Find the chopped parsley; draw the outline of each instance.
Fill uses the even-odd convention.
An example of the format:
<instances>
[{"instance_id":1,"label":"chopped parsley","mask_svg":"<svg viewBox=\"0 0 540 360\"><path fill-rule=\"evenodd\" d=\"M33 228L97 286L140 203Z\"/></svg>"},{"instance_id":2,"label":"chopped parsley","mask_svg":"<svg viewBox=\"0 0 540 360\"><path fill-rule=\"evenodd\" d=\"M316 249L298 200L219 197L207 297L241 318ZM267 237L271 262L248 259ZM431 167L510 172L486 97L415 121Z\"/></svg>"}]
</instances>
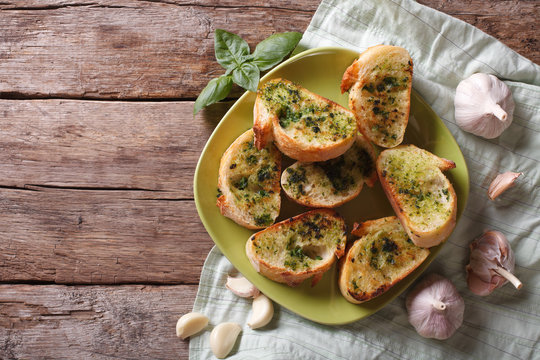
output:
<instances>
[{"instance_id":1,"label":"chopped parsley","mask_svg":"<svg viewBox=\"0 0 540 360\"><path fill-rule=\"evenodd\" d=\"M239 181L234 184L235 187L240 190L244 190L248 185L248 178L246 177L242 177Z\"/></svg>"},{"instance_id":2,"label":"chopped parsley","mask_svg":"<svg viewBox=\"0 0 540 360\"><path fill-rule=\"evenodd\" d=\"M257 172L257 177L260 182L262 182L266 180L271 179L272 176L270 166L268 165L263 167Z\"/></svg>"},{"instance_id":3,"label":"chopped parsley","mask_svg":"<svg viewBox=\"0 0 540 360\"><path fill-rule=\"evenodd\" d=\"M273 220L270 215L271 214L266 213L262 214L262 215L254 217L254 218L256 225L261 226L270 225L273 221Z\"/></svg>"},{"instance_id":4,"label":"chopped parsley","mask_svg":"<svg viewBox=\"0 0 540 360\"><path fill-rule=\"evenodd\" d=\"M253 154L249 155L246 159L246 161L249 165L253 165L257 163L258 161L257 157L254 155Z\"/></svg>"}]
</instances>

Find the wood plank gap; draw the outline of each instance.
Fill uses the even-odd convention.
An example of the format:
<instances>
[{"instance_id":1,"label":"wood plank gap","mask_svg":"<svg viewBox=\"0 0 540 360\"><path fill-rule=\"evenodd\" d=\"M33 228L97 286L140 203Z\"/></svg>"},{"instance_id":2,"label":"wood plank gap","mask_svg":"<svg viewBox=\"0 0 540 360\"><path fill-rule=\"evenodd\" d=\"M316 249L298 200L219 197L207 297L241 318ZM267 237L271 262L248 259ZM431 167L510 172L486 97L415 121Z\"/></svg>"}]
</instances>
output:
<instances>
[{"instance_id":1,"label":"wood plank gap","mask_svg":"<svg viewBox=\"0 0 540 360\"><path fill-rule=\"evenodd\" d=\"M177 3L172 1L156 0L139 0L142 4L143 2L175 6L183 8L188 7L192 7L218 9L251 9L274 10L296 12L311 14L314 14L314 9L289 8L280 6L247 5L216 5L196 3ZM136 6L116 5L98 4L100 3L91 2L93 3L81 3L59 4L40 6L29 6L9 7L0 9L0 11L31 11L54 10L76 7L105 8L116 9L114 8L136 9L141 8ZM0 6L7 6L12 5L9 3L0 3Z\"/></svg>"},{"instance_id":2,"label":"wood plank gap","mask_svg":"<svg viewBox=\"0 0 540 360\"><path fill-rule=\"evenodd\" d=\"M40 191L37 189L29 188L18 186L12 186L4 185L0 185L0 189L13 190L18 190L35 191Z\"/></svg>"},{"instance_id":3,"label":"wood plank gap","mask_svg":"<svg viewBox=\"0 0 540 360\"><path fill-rule=\"evenodd\" d=\"M164 102L192 102L196 101L197 97L166 97L144 98L135 97L117 98L109 98L86 96L71 96L67 94L63 94L56 96L51 96L37 93L29 94L18 92L0 92L0 100L69 100L92 101L106 101L129 102L157 102L155 103ZM233 101L238 99L238 97L228 97L222 100L222 102L229 101Z\"/></svg>"},{"instance_id":4,"label":"wood plank gap","mask_svg":"<svg viewBox=\"0 0 540 360\"><path fill-rule=\"evenodd\" d=\"M0 285L22 285L45 286L57 286L76 287L117 286L138 286L143 285L165 287L170 287L183 285L190 286L198 286L200 282L196 281L190 281L168 282L167 283L155 281L139 281L117 282L101 282L97 283L77 282L73 282L67 283L50 281L36 280L0 280Z\"/></svg>"},{"instance_id":5,"label":"wood plank gap","mask_svg":"<svg viewBox=\"0 0 540 360\"><path fill-rule=\"evenodd\" d=\"M96 187L74 186L56 185L34 184L25 184L23 188L15 186L11 187L6 187L9 188L27 190L39 188L54 189L67 190L90 191L123 191L146 192L164 192L167 190L151 189L131 187ZM189 200L188 198L184 200Z\"/></svg>"},{"instance_id":6,"label":"wood plank gap","mask_svg":"<svg viewBox=\"0 0 540 360\"><path fill-rule=\"evenodd\" d=\"M34 11L51 10L55 10L67 8L78 7L106 8L112 8L110 9L119 8L127 8L136 9L137 7L124 6L120 5L104 5L93 2L91 3L79 3L63 4L59 4L31 7L33 6L25 7L15 7L0 9L0 11ZM6 3L0 3L0 5L10 5L12 4Z\"/></svg>"},{"instance_id":7,"label":"wood plank gap","mask_svg":"<svg viewBox=\"0 0 540 360\"><path fill-rule=\"evenodd\" d=\"M313 9L305 9L285 7L275 6L251 5L215 5L195 3L177 3L173 1L159 0L138 0L141 2L157 3L176 6L179 7L198 7L202 8L223 9L252 9L275 10L284 11L299 12L304 13L313 14L315 10Z\"/></svg>"}]
</instances>

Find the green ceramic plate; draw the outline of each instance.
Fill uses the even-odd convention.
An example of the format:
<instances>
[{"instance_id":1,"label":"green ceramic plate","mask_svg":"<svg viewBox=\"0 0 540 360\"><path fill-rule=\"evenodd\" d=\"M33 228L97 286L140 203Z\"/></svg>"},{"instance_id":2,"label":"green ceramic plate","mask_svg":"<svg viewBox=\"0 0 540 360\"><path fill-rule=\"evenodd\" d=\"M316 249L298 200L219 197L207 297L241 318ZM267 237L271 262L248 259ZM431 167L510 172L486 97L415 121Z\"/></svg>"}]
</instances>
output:
<instances>
[{"instance_id":1,"label":"green ceramic plate","mask_svg":"<svg viewBox=\"0 0 540 360\"><path fill-rule=\"evenodd\" d=\"M253 232L238 225L220 214L216 202L218 171L221 156L231 143L241 134L252 126L255 94L247 91L230 109L213 132L202 153L195 173L194 192L197 209L204 226L218 247L236 268L266 295L279 304L300 315L315 322L327 324L342 324L352 322L373 314L405 290L426 268L435 257L443 244L432 249L429 257L419 268L384 294L370 301L357 305L347 302L340 293L337 282L337 270L335 265L324 275L322 280L313 288L308 280L295 289L267 279L256 272L245 255L245 243ZM337 102L347 108L347 94L340 94L340 81L345 70L359 54L347 49L327 47L309 50L292 57L261 78L261 83L273 78L282 77L298 83L312 91ZM447 173L455 188L458 198L458 220L463 210L468 196L469 182L466 164L456 141L440 119L414 90L412 96L411 115L403 144L411 143L455 162L457 167ZM393 211L378 182L373 188L364 187L360 195L352 201L336 209L345 218L350 230L354 221L360 221L394 215ZM307 209L292 203L283 196L281 213L278 221L306 211Z\"/></svg>"}]
</instances>

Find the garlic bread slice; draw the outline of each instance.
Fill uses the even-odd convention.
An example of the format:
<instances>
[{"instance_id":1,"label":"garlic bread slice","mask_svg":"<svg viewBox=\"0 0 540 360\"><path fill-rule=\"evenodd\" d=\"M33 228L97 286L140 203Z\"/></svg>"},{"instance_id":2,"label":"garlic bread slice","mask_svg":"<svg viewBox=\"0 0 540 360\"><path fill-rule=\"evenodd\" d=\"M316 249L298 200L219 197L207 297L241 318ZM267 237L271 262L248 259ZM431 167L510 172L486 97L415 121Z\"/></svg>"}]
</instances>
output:
<instances>
[{"instance_id":1,"label":"garlic bread slice","mask_svg":"<svg viewBox=\"0 0 540 360\"><path fill-rule=\"evenodd\" d=\"M281 177L281 184L284 191L289 198L303 206L333 208L353 199L361 192L364 182L371 188L377 180L375 165L377 155L373 146L364 136L358 133L355 142L352 147L339 157L322 162L307 163L297 162L285 169Z\"/></svg>"},{"instance_id":2,"label":"garlic bread slice","mask_svg":"<svg viewBox=\"0 0 540 360\"><path fill-rule=\"evenodd\" d=\"M255 143L259 149L273 139L278 148L286 155L296 160L306 162L323 161L340 156L352 146L357 132L357 126L354 114L336 103L312 92L290 81L283 79L274 79L264 84L258 91L254 109L254 121Z\"/></svg>"},{"instance_id":3,"label":"garlic bread slice","mask_svg":"<svg viewBox=\"0 0 540 360\"><path fill-rule=\"evenodd\" d=\"M396 214L412 240L417 246L430 247L437 245L446 239L452 232L456 224L457 206L457 199L455 191L451 183L441 171L455 168L455 163L449 160L441 158L427 151L412 145L401 145L392 149L387 149L379 155L376 165L378 174L382 187L388 198Z\"/></svg>"},{"instance_id":4,"label":"garlic bread slice","mask_svg":"<svg viewBox=\"0 0 540 360\"><path fill-rule=\"evenodd\" d=\"M279 214L281 201L280 196L280 190L281 154L272 143L259 150L255 147L253 130L250 129L238 137L229 147L222 156L219 169L218 188L221 193L217 200L217 205L223 215L230 218L240 225L250 229L259 229L267 227L273 223Z\"/></svg>"},{"instance_id":5,"label":"garlic bread slice","mask_svg":"<svg viewBox=\"0 0 540 360\"><path fill-rule=\"evenodd\" d=\"M374 143L382 147L389 148L399 145L402 141L408 121L410 106L410 99L412 86L413 66L412 60L406 49L397 46L380 45L369 48L361 54L345 72L342 79L341 88L342 93L349 91L349 107L356 116L360 131Z\"/></svg>"},{"instance_id":6,"label":"garlic bread slice","mask_svg":"<svg viewBox=\"0 0 540 360\"><path fill-rule=\"evenodd\" d=\"M312 276L312 285L316 284L333 263L344 254L346 242L346 226L342 217L335 211L328 209L317 209L299 215L273 225L251 236L246 244L246 254L254 268L262 275L274 281L286 284L290 286L296 286Z\"/></svg>"},{"instance_id":7,"label":"garlic bread slice","mask_svg":"<svg viewBox=\"0 0 540 360\"><path fill-rule=\"evenodd\" d=\"M372 299L384 293L419 266L429 255L429 249L417 247L411 240L395 215L379 219L367 221L360 224L355 224L352 234L359 237L347 251L345 256L341 260L339 266L339 287L342 294L349 302L358 304Z\"/></svg>"}]
</instances>

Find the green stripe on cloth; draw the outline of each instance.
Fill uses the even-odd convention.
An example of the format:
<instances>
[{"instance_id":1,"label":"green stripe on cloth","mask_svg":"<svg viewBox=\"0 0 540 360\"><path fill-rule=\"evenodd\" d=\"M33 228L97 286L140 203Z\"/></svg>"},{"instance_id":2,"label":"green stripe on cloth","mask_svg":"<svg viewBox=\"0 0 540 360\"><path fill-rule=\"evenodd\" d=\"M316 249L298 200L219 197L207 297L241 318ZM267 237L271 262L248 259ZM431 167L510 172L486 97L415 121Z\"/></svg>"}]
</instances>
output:
<instances>
[{"instance_id":1,"label":"green stripe on cloth","mask_svg":"<svg viewBox=\"0 0 540 360\"><path fill-rule=\"evenodd\" d=\"M262 329L252 330L246 325L251 309L251 301L237 297L224 288L226 275L235 270L225 257L215 248L210 252L204 266L194 309L210 316L212 326L224 321L235 321L242 325L243 331L229 359L540 359L540 81L540 67L519 55L492 37L461 21L411 1L373 0L354 1L324 0L320 5L299 46L299 50L323 46L343 46L360 52L371 46L383 43L401 46L409 50L415 65L413 86L443 120L458 142L466 159L471 178L470 195L467 207L455 231L427 272L436 272L450 279L457 287L466 302L464 323L452 337L444 341L421 338L408 322L403 294L374 315L348 325L328 326L310 322L276 305L276 313L271 323ZM476 72L487 72L498 76L511 87L516 105L513 123L499 138L488 140L463 132L455 123L453 102L455 88L461 80ZM468 243L487 229L500 230L512 244L516 258L516 274L525 286L518 292L509 283L485 298L472 294L467 287L464 268L469 258ZM494 201L488 200L486 193L490 182L499 172L520 171L524 173L517 185ZM190 359L213 359L209 346L209 331L190 340Z\"/></svg>"}]
</instances>

